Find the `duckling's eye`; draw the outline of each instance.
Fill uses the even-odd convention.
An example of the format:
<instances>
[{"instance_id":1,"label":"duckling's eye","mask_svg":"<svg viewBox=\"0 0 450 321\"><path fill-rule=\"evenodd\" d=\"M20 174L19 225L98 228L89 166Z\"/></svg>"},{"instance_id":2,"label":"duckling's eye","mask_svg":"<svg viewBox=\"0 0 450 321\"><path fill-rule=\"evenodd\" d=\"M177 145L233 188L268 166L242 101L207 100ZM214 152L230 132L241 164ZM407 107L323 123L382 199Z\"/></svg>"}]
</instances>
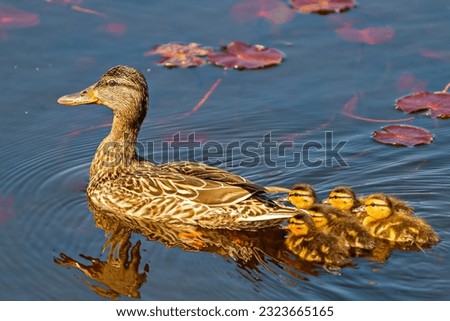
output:
<instances>
[{"instance_id":1,"label":"duckling's eye","mask_svg":"<svg viewBox=\"0 0 450 321\"><path fill-rule=\"evenodd\" d=\"M331 196L328 198L335 199L349 199L353 197L348 196L343 196L333 195L335 196Z\"/></svg>"},{"instance_id":2,"label":"duckling's eye","mask_svg":"<svg viewBox=\"0 0 450 321\"><path fill-rule=\"evenodd\" d=\"M110 80L106 83L110 86L116 86L117 84L118 83L114 80Z\"/></svg>"}]
</instances>

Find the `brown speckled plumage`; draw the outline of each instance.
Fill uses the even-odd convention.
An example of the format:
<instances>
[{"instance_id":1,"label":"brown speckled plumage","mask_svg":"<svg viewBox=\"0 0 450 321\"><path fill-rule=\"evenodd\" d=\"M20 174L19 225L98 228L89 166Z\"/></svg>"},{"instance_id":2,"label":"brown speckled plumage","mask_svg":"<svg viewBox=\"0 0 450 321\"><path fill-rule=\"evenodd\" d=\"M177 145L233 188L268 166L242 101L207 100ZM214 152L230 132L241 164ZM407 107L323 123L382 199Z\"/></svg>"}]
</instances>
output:
<instances>
[{"instance_id":1,"label":"brown speckled plumage","mask_svg":"<svg viewBox=\"0 0 450 321\"><path fill-rule=\"evenodd\" d=\"M58 102L66 105L101 104L110 108L115 113L110 133L101 143L96 152L90 168L90 179L87 192L90 202L96 209L112 212L120 212L137 218L167 222L180 222L199 225L208 228L243 229L256 229L275 225L299 212L294 209L284 207L266 197L265 192L278 190L263 187L225 170L198 163L180 162L157 165L137 158L135 147L140 127L146 115L148 107L148 90L145 78L137 69L124 66L116 66L107 71L98 82L78 93L61 97Z\"/></svg>"}]
</instances>

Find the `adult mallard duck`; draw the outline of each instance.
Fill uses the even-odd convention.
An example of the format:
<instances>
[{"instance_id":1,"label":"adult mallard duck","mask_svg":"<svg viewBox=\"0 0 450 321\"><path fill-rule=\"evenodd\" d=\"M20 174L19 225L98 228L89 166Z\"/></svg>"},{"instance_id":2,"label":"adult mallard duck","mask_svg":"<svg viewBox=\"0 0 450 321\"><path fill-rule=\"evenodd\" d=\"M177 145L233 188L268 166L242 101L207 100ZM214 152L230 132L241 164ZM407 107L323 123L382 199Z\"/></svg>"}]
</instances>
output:
<instances>
[{"instance_id":1,"label":"adult mallard duck","mask_svg":"<svg viewBox=\"0 0 450 321\"><path fill-rule=\"evenodd\" d=\"M421 218L405 214L395 211L394 205L389 197L384 194L372 194L367 197L360 209L363 214L363 225L373 236L406 245L431 246L437 244L440 239L433 229L426 221Z\"/></svg>"},{"instance_id":2,"label":"adult mallard duck","mask_svg":"<svg viewBox=\"0 0 450 321\"><path fill-rule=\"evenodd\" d=\"M65 105L101 104L109 107L113 112L114 116L110 133L100 144L96 152L90 168L90 178L87 190L87 195L92 206L96 209L128 215L138 218L167 222L180 222L199 225L208 228L241 229L254 229L277 225L283 220L296 214L298 210L283 207L266 196L267 192L277 190L260 186L246 179L225 170L194 162L181 162L157 165L139 158L134 150L140 128L147 112L149 99L146 79L138 70L125 66L116 66L107 71L98 81L80 92L63 96L58 99L58 103Z\"/></svg>"}]
</instances>

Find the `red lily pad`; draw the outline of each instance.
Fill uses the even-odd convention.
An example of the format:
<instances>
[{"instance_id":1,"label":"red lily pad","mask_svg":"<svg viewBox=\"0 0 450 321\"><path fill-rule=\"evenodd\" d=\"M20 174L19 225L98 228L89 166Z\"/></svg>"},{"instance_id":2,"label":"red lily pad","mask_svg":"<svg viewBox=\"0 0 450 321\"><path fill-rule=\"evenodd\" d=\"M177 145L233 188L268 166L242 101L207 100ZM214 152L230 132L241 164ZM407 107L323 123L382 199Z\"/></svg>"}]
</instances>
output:
<instances>
[{"instance_id":1,"label":"red lily pad","mask_svg":"<svg viewBox=\"0 0 450 321\"><path fill-rule=\"evenodd\" d=\"M374 45L391 40L395 34L395 29L388 27L373 27L362 29L358 29L347 27L335 29L336 34L343 39L349 41L362 43L372 45Z\"/></svg>"},{"instance_id":2,"label":"red lily pad","mask_svg":"<svg viewBox=\"0 0 450 321\"><path fill-rule=\"evenodd\" d=\"M336 13L345 12L357 6L354 0L291 0L292 5L294 9L302 13L312 13L323 14Z\"/></svg>"},{"instance_id":3,"label":"red lily pad","mask_svg":"<svg viewBox=\"0 0 450 321\"><path fill-rule=\"evenodd\" d=\"M23 11L10 7L0 8L0 30L5 29L14 29L30 27L34 26L39 24L40 20L38 15L36 14Z\"/></svg>"},{"instance_id":4,"label":"red lily pad","mask_svg":"<svg viewBox=\"0 0 450 321\"><path fill-rule=\"evenodd\" d=\"M410 113L427 110L430 117L435 118L441 118L443 119L450 118L450 94L444 91L434 93L426 91L420 91L407 96L405 96L397 100L395 105L397 109L399 109L405 112Z\"/></svg>"},{"instance_id":5,"label":"red lily pad","mask_svg":"<svg viewBox=\"0 0 450 321\"><path fill-rule=\"evenodd\" d=\"M241 70L246 69L257 69L280 64L284 58L284 56L279 50L271 48L267 48L261 45L249 45L243 42L236 41L232 42L224 48L225 54L212 53L208 54L208 60L213 64L227 68L232 68Z\"/></svg>"},{"instance_id":6,"label":"red lily pad","mask_svg":"<svg viewBox=\"0 0 450 321\"><path fill-rule=\"evenodd\" d=\"M418 145L426 144L430 144L433 139L433 135L425 129L419 127L408 125L391 125L383 128L382 130L373 132L373 139L380 143L393 145L398 146L406 146L410 147Z\"/></svg>"},{"instance_id":7,"label":"red lily pad","mask_svg":"<svg viewBox=\"0 0 450 321\"><path fill-rule=\"evenodd\" d=\"M145 53L146 56L150 56L156 54L163 56L164 58L157 63L169 68L175 67L179 67L184 68L198 66L202 65L206 63L206 56L213 51L211 48L206 47L202 47L196 43L191 43L187 45L182 44L178 43L166 43L168 44L163 44L156 47L152 50Z\"/></svg>"},{"instance_id":8,"label":"red lily pad","mask_svg":"<svg viewBox=\"0 0 450 321\"><path fill-rule=\"evenodd\" d=\"M244 2L234 5L231 10L231 14L238 22L243 23L253 20L260 19L265 19L269 21L275 25L279 25L288 22L293 19L295 13L284 1L280 0L245 0Z\"/></svg>"}]
</instances>

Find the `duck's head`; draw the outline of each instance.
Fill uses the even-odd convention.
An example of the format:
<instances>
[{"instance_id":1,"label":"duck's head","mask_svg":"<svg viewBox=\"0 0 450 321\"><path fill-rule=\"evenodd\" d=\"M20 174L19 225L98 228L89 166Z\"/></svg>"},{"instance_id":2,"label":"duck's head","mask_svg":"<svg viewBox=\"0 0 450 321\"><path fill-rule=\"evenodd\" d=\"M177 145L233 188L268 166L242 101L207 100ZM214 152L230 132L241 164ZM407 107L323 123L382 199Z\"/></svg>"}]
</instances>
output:
<instances>
[{"instance_id":1,"label":"duck's head","mask_svg":"<svg viewBox=\"0 0 450 321\"><path fill-rule=\"evenodd\" d=\"M297 236L303 236L309 234L312 229L314 228L314 224L311 219L307 214L298 214L290 218L288 224L286 228L290 233L290 235Z\"/></svg>"},{"instance_id":2,"label":"duck's head","mask_svg":"<svg viewBox=\"0 0 450 321\"><path fill-rule=\"evenodd\" d=\"M115 116L132 123L137 122L141 124L148 110L148 88L146 80L142 73L131 67L119 65L110 69L95 83L83 90L79 92L60 97L57 102L60 104L72 106L88 104L98 104L107 106L113 111Z\"/></svg>"},{"instance_id":3,"label":"duck's head","mask_svg":"<svg viewBox=\"0 0 450 321\"><path fill-rule=\"evenodd\" d=\"M287 200L293 204L296 208L307 210L316 203L317 197L316 199L316 194L312 186L308 184L295 184L291 190L288 194Z\"/></svg>"},{"instance_id":4,"label":"duck's head","mask_svg":"<svg viewBox=\"0 0 450 321\"><path fill-rule=\"evenodd\" d=\"M364 201L363 207L366 213L371 217L378 220L386 218L390 216L393 212L393 208L392 203L388 196L383 194L372 194L367 197Z\"/></svg>"},{"instance_id":5,"label":"duck's head","mask_svg":"<svg viewBox=\"0 0 450 321\"><path fill-rule=\"evenodd\" d=\"M341 210L348 211L358 206L359 204L358 200L354 192L350 187L342 186L336 186L330 193L328 198L325 202Z\"/></svg>"}]
</instances>

